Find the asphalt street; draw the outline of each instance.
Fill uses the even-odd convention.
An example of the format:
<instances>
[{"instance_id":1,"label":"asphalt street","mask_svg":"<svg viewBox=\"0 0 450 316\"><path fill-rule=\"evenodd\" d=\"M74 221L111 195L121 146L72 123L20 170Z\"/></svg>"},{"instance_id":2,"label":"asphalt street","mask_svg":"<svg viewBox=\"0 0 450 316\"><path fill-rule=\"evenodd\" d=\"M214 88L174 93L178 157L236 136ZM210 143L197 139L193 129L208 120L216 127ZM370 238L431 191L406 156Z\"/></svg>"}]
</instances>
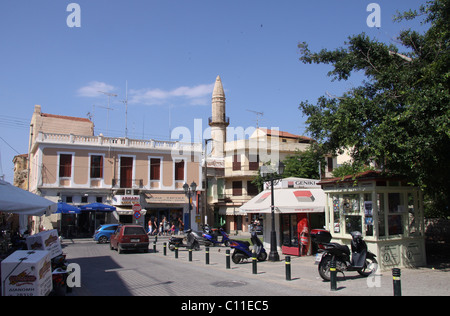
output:
<instances>
[{"instance_id":1,"label":"asphalt street","mask_svg":"<svg viewBox=\"0 0 450 316\"><path fill-rule=\"evenodd\" d=\"M330 291L330 282L324 282L318 274L317 267L314 263L314 257L291 257L291 281L286 280L284 255L279 254L282 260L278 262L258 262L257 273L253 274L251 261L237 265L232 262L229 270L226 266L226 247L210 247L210 264L206 265L204 245L200 251L193 251L193 260L189 261L188 250L181 248L177 259L175 253L167 249L167 255L163 255L163 243L168 239L160 238L156 245L157 251L153 252L151 243L149 253L131 253L120 254L109 249L109 244L98 244L91 240L63 240L63 252L67 254L68 262L79 264L81 271L81 286L73 289L72 295L77 296L179 296L192 297L199 296L234 297L245 296L249 297L280 296L393 296L393 284L391 271L380 272L368 278L361 277L355 272L338 275L337 291ZM450 296L450 271L427 268L402 269L401 283L403 296L417 295L422 296Z\"/></svg>"}]
</instances>

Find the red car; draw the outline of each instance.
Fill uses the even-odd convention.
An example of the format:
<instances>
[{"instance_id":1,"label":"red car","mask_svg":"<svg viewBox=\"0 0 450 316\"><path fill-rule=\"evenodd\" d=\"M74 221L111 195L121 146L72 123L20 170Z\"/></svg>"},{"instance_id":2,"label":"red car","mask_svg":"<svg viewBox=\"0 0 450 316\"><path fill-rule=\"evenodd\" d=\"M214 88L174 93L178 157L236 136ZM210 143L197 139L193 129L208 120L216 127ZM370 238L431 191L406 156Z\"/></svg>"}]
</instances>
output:
<instances>
[{"instance_id":1,"label":"red car","mask_svg":"<svg viewBox=\"0 0 450 316\"><path fill-rule=\"evenodd\" d=\"M110 240L110 250L117 249L119 254L124 250L141 250L144 252L148 252L149 240L148 235L143 227L138 225L121 225L116 229L115 233L111 235Z\"/></svg>"}]
</instances>

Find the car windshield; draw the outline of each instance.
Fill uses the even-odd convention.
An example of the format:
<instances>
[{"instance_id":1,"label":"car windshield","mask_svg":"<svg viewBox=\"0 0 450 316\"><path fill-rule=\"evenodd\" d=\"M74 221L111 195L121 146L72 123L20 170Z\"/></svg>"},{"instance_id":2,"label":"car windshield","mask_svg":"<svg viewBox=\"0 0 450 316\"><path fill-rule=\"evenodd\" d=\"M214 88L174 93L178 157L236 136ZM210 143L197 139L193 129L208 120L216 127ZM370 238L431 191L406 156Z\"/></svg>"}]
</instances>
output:
<instances>
[{"instance_id":1,"label":"car windshield","mask_svg":"<svg viewBox=\"0 0 450 316\"><path fill-rule=\"evenodd\" d=\"M144 235L145 233L143 227L125 227L124 234L125 235Z\"/></svg>"}]
</instances>

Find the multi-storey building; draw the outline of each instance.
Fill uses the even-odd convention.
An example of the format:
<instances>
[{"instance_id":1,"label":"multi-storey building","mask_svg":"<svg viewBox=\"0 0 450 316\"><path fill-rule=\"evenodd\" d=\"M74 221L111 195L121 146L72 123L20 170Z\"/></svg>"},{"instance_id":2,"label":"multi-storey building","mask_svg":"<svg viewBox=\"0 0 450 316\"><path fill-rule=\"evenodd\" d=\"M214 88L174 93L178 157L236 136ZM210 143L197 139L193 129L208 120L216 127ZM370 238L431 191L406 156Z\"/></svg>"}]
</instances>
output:
<instances>
[{"instance_id":1,"label":"multi-storey building","mask_svg":"<svg viewBox=\"0 0 450 316\"><path fill-rule=\"evenodd\" d=\"M178 225L179 219L184 222L185 228L194 225L198 222L198 196L202 190L201 144L185 143L174 141L140 140L125 138L105 137L101 134L94 137L93 124L89 119L47 114L41 112L41 107L36 105L31 122L29 161L30 165L29 190L54 201L59 201L78 206L96 202L115 206L117 211L108 213L96 212L84 212L75 216L64 216L57 214L51 215L45 223L37 221L36 226L63 228L70 229L70 233L80 236L92 234L95 225L107 222L138 223L146 226L149 220L161 222L163 218ZM183 184L197 183L197 193L194 197L192 211L183 188ZM143 210L139 219L135 218L131 207L135 204L140 204Z\"/></svg>"}]
</instances>

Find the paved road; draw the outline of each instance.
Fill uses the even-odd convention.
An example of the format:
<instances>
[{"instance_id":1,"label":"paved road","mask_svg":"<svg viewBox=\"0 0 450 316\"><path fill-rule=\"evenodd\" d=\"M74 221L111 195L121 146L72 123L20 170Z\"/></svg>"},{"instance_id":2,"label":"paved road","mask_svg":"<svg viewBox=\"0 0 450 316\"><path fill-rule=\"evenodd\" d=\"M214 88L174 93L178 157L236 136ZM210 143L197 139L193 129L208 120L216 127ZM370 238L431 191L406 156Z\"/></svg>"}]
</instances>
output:
<instances>
[{"instance_id":1,"label":"paved road","mask_svg":"<svg viewBox=\"0 0 450 316\"><path fill-rule=\"evenodd\" d=\"M189 262L187 249L179 250L179 258L175 259L174 253L167 249L167 256L163 255L163 241L158 241L156 254L151 250L147 254L137 253L120 254L109 249L109 244L101 245L89 240L64 240L64 250L69 261L79 264L81 268L81 288L75 288L72 295L107 296L111 295L130 296L241 296L304 296L319 295L342 296L352 295L393 296L392 276L390 270L369 278L363 278L354 272L347 273L345 277L339 276L338 291L330 292L330 282L323 282L317 272L313 257L292 257L292 281L285 281L285 261L258 263L258 274L252 274L252 262L236 265L231 262L231 269L226 269L226 256L224 247L210 247L210 264L206 266L204 246L200 251L193 251L193 261ZM402 269L402 295L450 295L450 271L422 269Z\"/></svg>"}]
</instances>

